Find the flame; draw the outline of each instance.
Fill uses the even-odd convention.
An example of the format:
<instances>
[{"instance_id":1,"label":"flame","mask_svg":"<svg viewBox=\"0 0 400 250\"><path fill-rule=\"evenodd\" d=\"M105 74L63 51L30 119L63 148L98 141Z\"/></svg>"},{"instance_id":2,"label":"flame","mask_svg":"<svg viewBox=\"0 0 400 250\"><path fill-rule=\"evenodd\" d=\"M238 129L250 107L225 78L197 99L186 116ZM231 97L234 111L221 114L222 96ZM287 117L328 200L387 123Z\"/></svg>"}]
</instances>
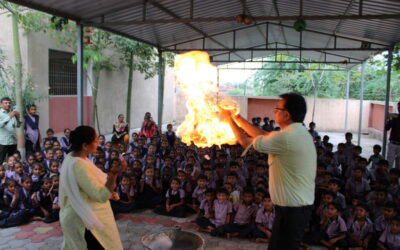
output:
<instances>
[{"instance_id":1,"label":"flame","mask_svg":"<svg viewBox=\"0 0 400 250\"><path fill-rule=\"evenodd\" d=\"M182 89L186 99L186 105L188 112L184 120L177 130L177 134L181 137L183 142L189 145L193 142L197 147L209 147L213 145L230 144L236 144L237 140L228 122L220 119L219 106L225 109L234 110L234 113L239 113L239 108L237 103L230 99L224 98L219 104L217 100L222 98L218 96L217 73L217 68L211 64L207 53L199 51L193 51L182 54L176 56L174 65L176 80L180 89Z\"/></svg>"}]
</instances>

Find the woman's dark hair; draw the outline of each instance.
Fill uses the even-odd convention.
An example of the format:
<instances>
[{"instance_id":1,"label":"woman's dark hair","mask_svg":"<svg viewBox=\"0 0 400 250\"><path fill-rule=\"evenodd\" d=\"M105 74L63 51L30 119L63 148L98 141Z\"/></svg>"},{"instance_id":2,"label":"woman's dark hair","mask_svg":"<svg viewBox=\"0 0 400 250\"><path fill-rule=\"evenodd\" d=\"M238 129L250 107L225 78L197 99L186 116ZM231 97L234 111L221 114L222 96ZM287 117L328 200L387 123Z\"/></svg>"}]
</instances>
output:
<instances>
[{"instance_id":1,"label":"woman's dark hair","mask_svg":"<svg viewBox=\"0 0 400 250\"><path fill-rule=\"evenodd\" d=\"M284 107L290 114L293 122L298 122L302 123L304 120L307 111L307 107L306 102L303 96L300 95L295 93L288 93L280 95L280 99L281 98L285 100L285 107Z\"/></svg>"},{"instance_id":2,"label":"woman's dark hair","mask_svg":"<svg viewBox=\"0 0 400 250\"><path fill-rule=\"evenodd\" d=\"M71 149L71 150L76 152L82 150L82 146L84 143L89 144L93 142L95 140L96 136L96 132L92 127L88 126L78 126L75 130L71 131L70 135Z\"/></svg>"}]
</instances>

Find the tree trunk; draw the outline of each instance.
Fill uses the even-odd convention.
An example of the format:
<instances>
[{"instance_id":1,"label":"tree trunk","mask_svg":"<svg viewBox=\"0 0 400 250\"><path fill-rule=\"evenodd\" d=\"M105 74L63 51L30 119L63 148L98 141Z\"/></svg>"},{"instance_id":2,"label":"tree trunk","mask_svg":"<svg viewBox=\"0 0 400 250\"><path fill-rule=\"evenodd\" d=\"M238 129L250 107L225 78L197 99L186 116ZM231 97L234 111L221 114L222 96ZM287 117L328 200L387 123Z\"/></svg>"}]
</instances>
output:
<instances>
[{"instance_id":1,"label":"tree trunk","mask_svg":"<svg viewBox=\"0 0 400 250\"><path fill-rule=\"evenodd\" d=\"M91 115L91 125L94 129L95 128L96 122L97 102L98 88L99 84L100 74L100 67L95 63L93 66L93 75L92 94Z\"/></svg>"},{"instance_id":2,"label":"tree trunk","mask_svg":"<svg viewBox=\"0 0 400 250\"><path fill-rule=\"evenodd\" d=\"M18 21L18 17L16 13L12 13L12 21L13 43L14 54L15 66L15 97L16 107L17 111L21 113L20 120L23 123L23 109L24 111L22 96L22 62L19 37ZM24 127L22 124L17 130L17 147L21 155L21 160L25 162L25 144Z\"/></svg>"},{"instance_id":3,"label":"tree trunk","mask_svg":"<svg viewBox=\"0 0 400 250\"><path fill-rule=\"evenodd\" d=\"M128 68L129 72L128 79L128 83L126 107L126 122L131 126L130 120L131 112L131 99L132 91L133 73L133 52L130 52L129 62Z\"/></svg>"}]
</instances>

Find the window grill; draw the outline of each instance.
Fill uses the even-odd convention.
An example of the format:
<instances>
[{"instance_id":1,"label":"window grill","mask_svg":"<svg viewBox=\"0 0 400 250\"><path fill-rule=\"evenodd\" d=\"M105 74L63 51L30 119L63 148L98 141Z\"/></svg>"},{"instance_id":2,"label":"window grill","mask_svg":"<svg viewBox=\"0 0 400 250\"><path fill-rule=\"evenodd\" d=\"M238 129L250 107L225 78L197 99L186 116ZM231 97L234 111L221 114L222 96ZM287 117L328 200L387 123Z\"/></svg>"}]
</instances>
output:
<instances>
[{"instance_id":1,"label":"window grill","mask_svg":"<svg viewBox=\"0 0 400 250\"><path fill-rule=\"evenodd\" d=\"M77 72L76 65L72 61L73 53L66 52L53 50L49 50L49 95L77 95Z\"/></svg>"}]
</instances>

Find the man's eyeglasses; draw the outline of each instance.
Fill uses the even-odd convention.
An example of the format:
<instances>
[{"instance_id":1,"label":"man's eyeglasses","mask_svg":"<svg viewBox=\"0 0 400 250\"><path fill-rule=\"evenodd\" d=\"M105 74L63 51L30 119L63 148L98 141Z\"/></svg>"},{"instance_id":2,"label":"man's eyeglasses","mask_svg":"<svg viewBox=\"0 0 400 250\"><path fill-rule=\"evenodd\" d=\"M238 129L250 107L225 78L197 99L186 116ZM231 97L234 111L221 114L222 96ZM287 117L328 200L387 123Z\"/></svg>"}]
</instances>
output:
<instances>
[{"instance_id":1,"label":"man's eyeglasses","mask_svg":"<svg viewBox=\"0 0 400 250\"><path fill-rule=\"evenodd\" d=\"M274 108L274 110L278 110L285 111L288 109L282 108Z\"/></svg>"}]
</instances>

